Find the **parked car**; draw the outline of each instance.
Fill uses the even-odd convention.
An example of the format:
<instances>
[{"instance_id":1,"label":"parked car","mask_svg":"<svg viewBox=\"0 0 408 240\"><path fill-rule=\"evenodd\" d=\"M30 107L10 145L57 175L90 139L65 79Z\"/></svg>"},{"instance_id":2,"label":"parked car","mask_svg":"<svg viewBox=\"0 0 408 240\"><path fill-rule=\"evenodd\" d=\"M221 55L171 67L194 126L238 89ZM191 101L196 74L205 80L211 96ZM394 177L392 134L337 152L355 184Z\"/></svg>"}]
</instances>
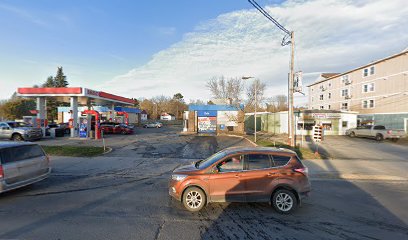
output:
<instances>
[{"instance_id":1,"label":"parked car","mask_svg":"<svg viewBox=\"0 0 408 240\"><path fill-rule=\"evenodd\" d=\"M110 122L104 122L106 123L101 123L100 127L104 134L133 134L134 132L133 127L125 124L121 124Z\"/></svg>"},{"instance_id":2,"label":"parked car","mask_svg":"<svg viewBox=\"0 0 408 240\"><path fill-rule=\"evenodd\" d=\"M0 193L32 184L47 178L50 174L51 170L48 156L44 152L38 144L28 143L4 142L0 142Z\"/></svg>"},{"instance_id":3,"label":"parked car","mask_svg":"<svg viewBox=\"0 0 408 240\"><path fill-rule=\"evenodd\" d=\"M311 186L308 177L308 168L301 162L296 153L290 150L284 149L264 147L234 147L225 149L207 158L185 166L180 167L174 170L169 181L169 194L174 198L182 202L186 209L190 211L200 211L207 203L214 202L271 202L274 208L280 213L289 213L295 210L301 203L302 198L308 196L311 190Z\"/></svg>"},{"instance_id":4,"label":"parked car","mask_svg":"<svg viewBox=\"0 0 408 240\"><path fill-rule=\"evenodd\" d=\"M160 128L164 125L162 123L158 122L154 122L152 123L148 123L143 125L144 128Z\"/></svg>"},{"instance_id":5,"label":"parked car","mask_svg":"<svg viewBox=\"0 0 408 240\"><path fill-rule=\"evenodd\" d=\"M59 123L58 126L64 130L64 134L70 134L70 132L69 123Z\"/></svg>"},{"instance_id":6,"label":"parked car","mask_svg":"<svg viewBox=\"0 0 408 240\"><path fill-rule=\"evenodd\" d=\"M51 134L51 129L55 129L56 133L56 135L61 136L62 136L67 133L65 126L65 125L54 123L50 123L50 125L49 123L45 129L46 133L46 136L50 136Z\"/></svg>"},{"instance_id":7,"label":"parked car","mask_svg":"<svg viewBox=\"0 0 408 240\"><path fill-rule=\"evenodd\" d=\"M7 122L0 122L0 139L10 139L16 141L20 141L29 140L27 141L41 139L43 135L41 129L32 127L27 124L23 122L19 122L9 121Z\"/></svg>"},{"instance_id":8,"label":"parked car","mask_svg":"<svg viewBox=\"0 0 408 240\"><path fill-rule=\"evenodd\" d=\"M397 141L401 138L404 138L406 135L404 130L388 129L385 128L385 126L379 125L366 125L364 126L360 126L356 128L348 129L346 132L347 135L351 137L365 137L374 138L378 141L381 141L385 139L390 139L393 141Z\"/></svg>"}]
</instances>

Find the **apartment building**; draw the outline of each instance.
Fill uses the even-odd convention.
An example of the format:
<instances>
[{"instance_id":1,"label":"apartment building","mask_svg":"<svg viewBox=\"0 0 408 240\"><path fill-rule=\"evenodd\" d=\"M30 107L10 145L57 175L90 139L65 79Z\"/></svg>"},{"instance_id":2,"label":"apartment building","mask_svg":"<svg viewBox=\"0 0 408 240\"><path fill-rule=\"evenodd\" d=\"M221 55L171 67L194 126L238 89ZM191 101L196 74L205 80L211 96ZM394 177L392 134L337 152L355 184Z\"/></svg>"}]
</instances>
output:
<instances>
[{"instance_id":1,"label":"apartment building","mask_svg":"<svg viewBox=\"0 0 408 240\"><path fill-rule=\"evenodd\" d=\"M314 83L309 85L309 109L330 110L349 111L358 112L358 124L375 124L384 125L390 128L404 129L408 132L408 49L401 52L340 74L322 74Z\"/></svg>"}]
</instances>

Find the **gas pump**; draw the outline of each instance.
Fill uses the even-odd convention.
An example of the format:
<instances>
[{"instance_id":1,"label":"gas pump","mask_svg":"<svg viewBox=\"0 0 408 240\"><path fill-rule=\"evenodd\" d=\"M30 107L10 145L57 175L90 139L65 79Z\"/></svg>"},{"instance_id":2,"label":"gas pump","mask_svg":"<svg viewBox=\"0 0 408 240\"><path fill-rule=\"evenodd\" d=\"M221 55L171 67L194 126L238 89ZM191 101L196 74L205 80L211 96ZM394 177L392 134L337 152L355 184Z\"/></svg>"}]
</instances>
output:
<instances>
[{"instance_id":1,"label":"gas pump","mask_svg":"<svg viewBox=\"0 0 408 240\"><path fill-rule=\"evenodd\" d=\"M124 121L121 121L127 125L129 124L129 117L128 113L123 111L119 111L118 113L117 111L117 115L123 115L124 117Z\"/></svg>"},{"instance_id":2,"label":"gas pump","mask_svg":"<svg viewBox=\"0 0 408 240\"><path fill-rule=\"evenodd\" d=\"M95 117L95 139L101 139L100 121L100 115L98 111L92 110L86 110L81 113L83 114L87 114L94 115ZM88 131L90 130L89 128Z\"/></svg>"}]
</instances>

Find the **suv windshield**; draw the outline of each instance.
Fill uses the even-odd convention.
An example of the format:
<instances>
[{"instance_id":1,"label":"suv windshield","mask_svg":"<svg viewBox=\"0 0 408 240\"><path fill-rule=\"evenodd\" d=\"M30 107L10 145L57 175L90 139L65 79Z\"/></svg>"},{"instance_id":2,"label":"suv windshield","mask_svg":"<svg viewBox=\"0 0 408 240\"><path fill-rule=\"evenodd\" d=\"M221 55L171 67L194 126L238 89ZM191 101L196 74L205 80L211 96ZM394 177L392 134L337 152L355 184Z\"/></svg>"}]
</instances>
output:
<instances>
[{"instance_id":1,"label":"suv windshield","mask_svg":"<svg viewBox=\"0 0 408 240\"><path fill-rule=\"evenodd\" d=\"M204 169L208 167L217 161L226 156L226 153L224 152L219 152L211 156L204 160L199 160L201 161L196 162L195 166L199 169Z\"/></svg>"},{"instance_id":2,"label":"suv windshield","mask_svg":"<svg viewBox=\"0 0 408 240\"><path fill-rule=\"evenodd\" d=\"M7 122L8 124L11 128L24 127L29 127L29 125L23 122Z\"/></svg>"}]
</instances>

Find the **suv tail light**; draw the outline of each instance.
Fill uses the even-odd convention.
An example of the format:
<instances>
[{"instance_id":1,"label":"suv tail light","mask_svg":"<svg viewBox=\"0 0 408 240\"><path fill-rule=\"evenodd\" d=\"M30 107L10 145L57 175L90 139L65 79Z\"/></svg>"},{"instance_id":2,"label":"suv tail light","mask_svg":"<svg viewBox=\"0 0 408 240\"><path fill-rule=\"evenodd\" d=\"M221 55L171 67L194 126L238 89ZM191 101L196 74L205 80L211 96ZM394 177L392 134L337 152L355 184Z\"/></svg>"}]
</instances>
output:
<instances>
[{"instance_id":1,"label":"suv tail light","mask_svg":"<svg viewBox=\"0 0 408 240\"><path fill-rule=\"evenodd\" d=\"M297 168L293 169L293 171L301 173L307 176L308 176L308 168L304 166L305 167Z\"/></svg>"},{"instance_id":2,"label":"suv tail light","mask_svg":"<svg viewBox=\"0 0 408 240\"><path fill-rule=\"evenodd\" d=\"M4 173L2 165L0 165L0 178L3 178L4 177Z\"/></svg>"}]
</instances>

